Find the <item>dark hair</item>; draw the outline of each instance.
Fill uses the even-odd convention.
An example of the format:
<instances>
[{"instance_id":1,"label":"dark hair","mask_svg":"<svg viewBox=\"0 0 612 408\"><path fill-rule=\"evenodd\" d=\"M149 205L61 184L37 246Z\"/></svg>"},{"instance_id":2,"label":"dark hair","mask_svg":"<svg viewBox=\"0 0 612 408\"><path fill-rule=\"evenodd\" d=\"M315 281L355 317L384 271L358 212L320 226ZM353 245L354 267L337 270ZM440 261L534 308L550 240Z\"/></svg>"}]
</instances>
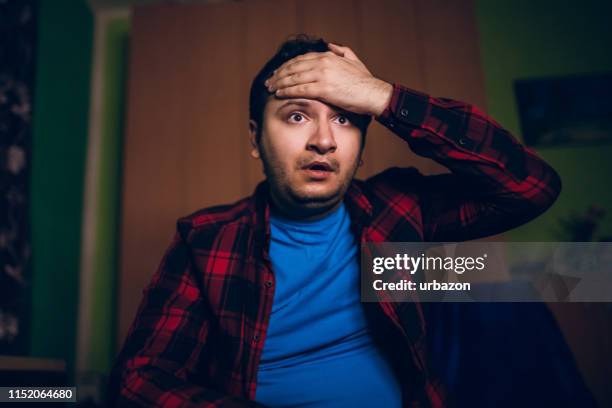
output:
<instances>
[{"instance_id":1,"label":"dark hair","mask_svg":"<svg viewBox=\"0 0 612 408\"><path fill-rule=\"evenodd\" d=\"M273 73L278 68L287 61L299 55L305 54L309 52L324 52L329 51L328 44L324 39L311 37L305 34L298 34L281 44L275 55L266 63L256 76L252 82L250 91L249 108L250 119L254 120L257 124L257 143L260 139L263 119L263 113L269 96L272 95L268 90L264 83ZM356 115L359 119L356 124L359 128L363 136L362 149L365 143L365 137L368 126L371 121L371 116L367 115Z\"/></svg>"}]
</instances>

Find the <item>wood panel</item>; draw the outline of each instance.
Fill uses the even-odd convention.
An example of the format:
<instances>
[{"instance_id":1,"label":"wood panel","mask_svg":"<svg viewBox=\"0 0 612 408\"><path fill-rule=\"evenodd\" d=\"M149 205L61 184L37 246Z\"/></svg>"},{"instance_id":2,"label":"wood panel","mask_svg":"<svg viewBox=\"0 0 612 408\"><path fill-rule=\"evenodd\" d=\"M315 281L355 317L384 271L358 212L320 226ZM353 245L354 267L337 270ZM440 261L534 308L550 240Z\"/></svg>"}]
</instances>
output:
<instances>
[{"instance_id":1,"label":"wood panel","mask_svg":"<svg viewBox=\"0 0 612 408\"><path fill-rule=\"evenodd\" d=\"M486 109L486 101L484 87L484 76L481 64L477 26L472 0L415 0L415 9L419 17L415 23L420 35L421 51L424 64L424 77L423 90L431 95L448 97L472 103L484 110Z\"/></svg>"},{"instance_id":2,"label":"wood panel","mask_svg":"<svg viewBox=\"0 0 612 408\"><path fill-rule=\"evenodd\" d=\"M397 83L419 90L424 89L424 65L419 34L416 28L417 15L414 0L362 0L361 5L361 16L364 33L363 60L374 75L391 83ZM391 166L407 167L415 166L425 173L440 172L446 170L429 159L418 156L411 151L407 144L374 120L368 134L368 142L364 156L364 160L367 165L363 177L378 173Z\"/></svg>"},{"instance_id":3,"label":"wood panel","mask_svg":"<svg viewBox=\"0 0 612 408\"><path fill-rule=\"evenodd\" d=\"M240 144L240 117L236 104L241 94L240 72L241 66L239 4L228 4L179 6L169 5L139 7L134 10L128 90L128 107L124 165L123 212L119 289L119 338L124 337L141 297L141 290L151 278L174 231L176 219L199 208L234 200L241 195L242 158ZM231 182L220 182L220 175L224 175Z\"/></svg>"},{"instance_id":4,"label":"wood panel","mask_svg":"<svg viewBox=\"0 0 612 408\"><path fill-rule=\"evenodd\" d=\"M244 129L237 103L242 94L241 79L243 59L241 43L240 7L236 2L211 6L200 5L191 7L188 13L183 13L180 36L177 40L186 43L182 59L176 62L184 65L184 82L180 101L185 129L181 136L186 144L184 152L185 168L182 180L176 180L185 184L184 213L188 213L207 206L225 203L241 196L241 184L234 182L240 179L244 160L241 151L241 133ZM227 176L233 183L220 182L220 178Z\"/></svg>"},{"instance_id":5,"label":"wood panel","mask_svg":"<svg viewBox=\"0 0 612 408\"><path fill-rule=\"evenodd\" d=\"M349 46L359 55L362 50L362 29L361 25L359 0L338 0L334 1L318 0L312 0L305 2L299 2L297 10L299 29L305 33L309 33L323 38L328 41L340 43Z\"/></svg>"},{"instance_id":6,"label":"wood panel","mask_svg":"<svg viewBox=\"0 0 612 408\"><path fill-rule=\"evenodd\" d=\"M121 240L120 257L118 334L120 339L124 338L140 298L146 275L150 275L157 265L173 229L172 218L182 211L183 184L178 182L183 172L181 158L185 147L179 137L183 120L179 103L179 90L184 79L181 70L182 64L163 64L161 60L176 61L181 56L180 45L174 44L178 29L175 16L168 12L164 15L151 8L141 8L134 12L131 42L125 141L124 145ZM163 25L163 36L156 35Z\"/></svg>"}]
</instances>

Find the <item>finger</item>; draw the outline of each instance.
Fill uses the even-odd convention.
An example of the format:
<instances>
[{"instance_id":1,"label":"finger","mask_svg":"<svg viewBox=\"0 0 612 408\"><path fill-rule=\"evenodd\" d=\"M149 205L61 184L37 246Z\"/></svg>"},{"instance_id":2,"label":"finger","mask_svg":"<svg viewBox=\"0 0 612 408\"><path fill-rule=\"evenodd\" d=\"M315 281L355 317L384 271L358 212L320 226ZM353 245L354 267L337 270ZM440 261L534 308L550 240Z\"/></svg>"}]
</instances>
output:
<instances>
[{"instance_id":1,"label":"finger","mask_svg":"<svg viewBox=\"0 0 612 408\"><path fill-rule=\"evenodd\" d=\"M344 57L344 52L341 48L341 47L337 45L332 43L328 43L328 48L335 54L339 56Z\"/></svg>"},{"instance_id":2,"label":"finger","mask_svg":"<svg viewBox=\"0 0 612 408\"><path fill-rule=\"evenodd\" d=\"M299 61L313 59L319 58L325 52L307 52L309 53L302 54L295 57L287 61L286 63L290 63L292 61L296 62Z\"/></svg>"},{"instance_id":3,"label":"finger","mask_svg":"<svg viewBox=\"0 0 612 408\"><path fill-rule=\"evenodd\" d=\"M295 63L303 61L312 60L319 58L324 53L316 52L308 52L310 53L303 54L286 61L280 66L275 70L275 75L287 67Z\"/></svg>"},{"instance_id":4,"label":"finger","mask_svg":"<svg viewBox=\"0 0 612 408\"><path fill-rule=\"evenodd\" d=\"M328 43L328 47L333 51L336 53L341 54L346 58L352 60L356 61L360 61L360 60L354 52L348 47L346 47L338 45L332 43Z\"/></svg>"},{"instance_id":5,"label":"finger","mask_svg":"<svg viewBox=\"0 0 612 408\"><path fill-rule=\"evenodd\" d=\"M287 75L279 79L272 84L271 85L271 90L280 89L297 85L302 84L314 82L318 80L317 71L313 70L303 71L295 73L291 75Z\"/></svg>"},{"instance_id":6,"label":"finger","mask_svg":"<svg viewBox=\"0 0 612 408\"><path fill-rule=\"evenodd\" d=\"M302 84L280 89L278 89L275 93L277 97L284 98L299 98L316 99L322 96L322 90L320 84L316 82Z\"/></svg>"},{"instance_id":7,"label":"finger","mask_svg":"<svg viewBox=\"0 0 612 408\"><path fill-rule=\"evenodd\" d=\"M298 73L315 69L319 62L317 58L313 60L303 60L292 64L278 70L276 72L270 79L268 82L268 85L273 85L279 80L291 75Z\"/></svg>"},{"instance_id":8,"label":"finger","mask_svg":"<svg viewBox=\"0 0 612 408\"><path fill-rule=\"evenodd\" d=\"M293 58L287 61L277 68L274 72L273 76L277 75L285 70L289 67L301 62L308 61L320 61L326 57L332 56L333 57L337 57L337 55L330 51L324 52L312 52L301 55Z\"/></svg>"}]
</instances>

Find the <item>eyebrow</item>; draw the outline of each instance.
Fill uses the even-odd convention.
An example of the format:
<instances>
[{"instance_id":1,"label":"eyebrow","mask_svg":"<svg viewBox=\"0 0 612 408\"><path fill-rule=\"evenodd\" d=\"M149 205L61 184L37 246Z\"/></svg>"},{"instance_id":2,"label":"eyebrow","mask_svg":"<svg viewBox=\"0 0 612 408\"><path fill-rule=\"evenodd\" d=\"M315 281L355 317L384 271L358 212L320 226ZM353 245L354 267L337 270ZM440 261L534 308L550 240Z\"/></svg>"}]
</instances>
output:
<instances>
[{"instance_id":1,"label":"eyebrow","mask_svg":"<svg viewBox=\"0 0 612 408\"><path fill-rule=\"evenodd\" d=\"M295 105L304 107L308 107L312 104L310 102L303 100L295 99L292 99L288 100L283 104L279 107L278 106L277 111L279 111L286 107L291 105Z\"/></svg>"}]
</instances>

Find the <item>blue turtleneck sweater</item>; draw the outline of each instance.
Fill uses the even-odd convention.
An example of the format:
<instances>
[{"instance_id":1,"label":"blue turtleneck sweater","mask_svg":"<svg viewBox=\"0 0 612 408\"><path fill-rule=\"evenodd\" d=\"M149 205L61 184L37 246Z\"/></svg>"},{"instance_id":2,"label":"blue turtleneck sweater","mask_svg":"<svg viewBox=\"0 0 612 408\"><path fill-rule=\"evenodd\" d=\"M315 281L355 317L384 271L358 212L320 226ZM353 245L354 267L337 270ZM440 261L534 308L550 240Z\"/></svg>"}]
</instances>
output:
<instances>
[{"instance_id":1,"label":"blue turtleneck sweater","mask_svg":"<svg viewBox=\"0 0 612 408\"><path fill-rule=\"evenodd\" d=\"M359 282L358 246L350 229L350 219L343 204L338 209L321 219L308 222L294 221L271 215L271 232L270 253L276 283L273 307L258 373L256 401L272 407L401 407L401 389L388 363L372 340L360 301Z\"/></svg>"}]
</instances>

